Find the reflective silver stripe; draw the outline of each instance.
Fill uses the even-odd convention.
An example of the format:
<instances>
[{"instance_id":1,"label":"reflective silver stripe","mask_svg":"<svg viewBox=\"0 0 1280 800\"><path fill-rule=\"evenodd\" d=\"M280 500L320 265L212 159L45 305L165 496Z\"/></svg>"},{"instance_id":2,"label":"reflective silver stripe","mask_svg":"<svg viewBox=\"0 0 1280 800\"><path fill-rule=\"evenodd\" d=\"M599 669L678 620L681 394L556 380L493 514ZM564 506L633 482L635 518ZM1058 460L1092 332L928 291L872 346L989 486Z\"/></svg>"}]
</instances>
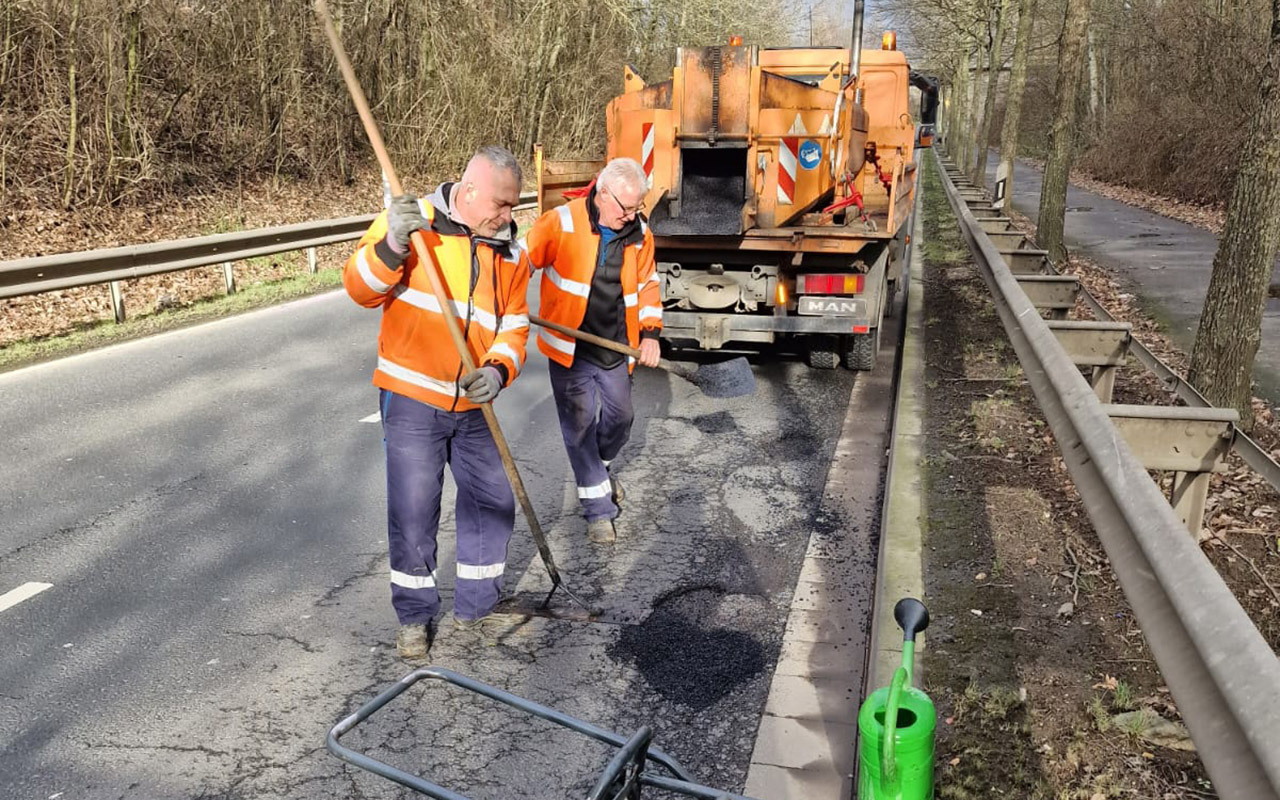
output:
<instances>
[{"instance_id":1,"label":"reflective silver stripe","mask_svg":"<svg viewBox=\"0 0 1280 800\"><path fill-rule=\"evenodd\" d=\"M416 307L437 313L441 313L438 300L434 293L424 292L400 284L395 294L396 299L404 301ZM473 308L472 313L472 319L488 330L492 331L496 330L496 317L491 313L479 308ZM451 300L457 318L465 320L467 311L467 304L458 300Z\"/></svg>"},{"instance_id":2,"label":"reflective silver stripe","mask_svg":"<svg viewBox=\"0 0 1280 800\"><path fill-rule=\"evenodd\" d=\"M460 563L456 564L456 578L462 580L477 580L494 578L503 575L505 570L505 562L483 565L468 565Z\"/></svg>"},{"instance_id":3,"label":"reflective silver stripe","mask_svg":"<svg viewBox=\"0 0 1280 800\"><path fill-rule=\"evenodd\" d=\"M590 295L590 285L569 279L559 274L554 264L553 264L544 270L544 275L556 286L563 291L572 294L586 298Z\"/></svg>"},{"instance_id":4,"label":"reflective silver stripe","mask_svg":"<svg viewBox=\"0 0 1280 800\"><path fill-rule=\"evenodd\" d=\"M529 319L527 314L504 314L502 318L502 329L505 331L515 330L529 326Z\"/></svg>"},{"instance_id":5,"label":"reflective silver stripe","mask_svg":"<svg viewBox=\"0 0 1280 800\"><path fill-rule=\"evenodd\" d=\"M505 343L497 342L489 349L489 354L506 356L514 363L517 373L521 368L521 360L515 351Z\"/></svg>"},{"instance_id":6,"label":"reflective silver stripe","mask_svg":"<svg viewBox=\"0 0 1280 800\"><path fill-rule=\"evenodd\" d=\"M642 234L648 234L649 229L644 219L640 219L640 223L642 231Z\"/></svg>"},{"instance_id":7,"label":"reflective silver stripe","mask_svg":"<svg viewBox=\"0 0 1280 800\"><path fill-rule=\"evenodd\" d=\"M418 308L438 313L441 311L437 297L433 293L423 292L401 284L397 287L394 297Z\"/></svg>"},{"instance_id":8,"label":"reflective silver stripe","mask_svg":"<svg viewBox=\"0 0 1280 800\"><path fill-rule=\"evenodd\" d=\"M395 363L380 355L377 369L394 378L450 397L456 396L458 392L456 383L438 380Z\"/></svg>"},{"instance_id":9,"label":"reflective silver stripe","mask_svg":"<svg viewBox=\"0 0 1280 800\"><path fill-rule=\"evenodd\" d=\"M647 306L639 310L639 320L654 319L662 320L662 310L659 308Z\"/></svg>"},{"instance_id":10,"label":"reflective silver stripe","mask_svg":"<svg viewBox=\"0 0 1280 800\"><path fill-rule=\"evenodd\" d=\"M402 572L392 569L390 573L391 582L396 585L407 588L416 589L434 588L436 585L435 574L434 570L430 575L414 575Z\"/></svg>"},{"instance_id":11,"label":"reflective silver stripe","mask_svg":"<svg viewBox=\"0 0 1280 800\"><path fill-rule=\"evenodd\" d=\"M626 307L633 307L637 305L638 301L638 297L636 293L624 294L624 302Z\"/></svg>"},{"instance_id":12,"label":"reflective silver stripe","mask_svg":"<svg viewBox=\"0 0 1280 800\"><path fill-rule=\"evenodd\" d=\"M586 487L578 486L578 495L580 499L592 499L601 498L607 496L611 493L611 479L606 479L600 484L593 486Z\"/></svg>"},{"instance_id":13,"label":"reflective silver stripe","mask_svg":"<svg viewBox=\"0 0 1280 800\"><path fill-rule=\"evenodd\" d=\"M483 309L477 307L472 309L472 319L486 329L490 331L496 331L497 321L495 315ZM466 311L466 305L455 300L453 303L458 312L459 317L465 319Z\"/></svg>"},{"instance_id":14,"label":"reflective silver stripe","mask_svg":"<svg viewBox=\"0 0 1280 800\"><path fill-rule=\"evenodd\" d=\"M610 467L613 462L613 460L612 459L606 460L602 459L603 464L607 467L606 468Z\"/></svg>"},{"instance_id":15,"label":"reflective silver stripe","mask_svg":"<svg viewBox=\"0 0 1280 800\"><path fill-rule=\"evenodd\" d=\"M574 233L574 226L571 211L567 205L561 205L556 210L560 218L561 230L566 233Z\"/></svg>"},{"instance_id":16,"label":"reflective silver stripe","mask_svg":"<svg viewBox=\"0 0 1280 800\"><path fill-rule=\"evenodd\" d=\"M545 330L539 331L539 338L549 346L559 351L569 355L573 355L575 351L575 343L572 341L567 341L559 338L555 335Z\"/></svg>"},{"instance_id":17,"label":"reflective silver stripe","mask_svg":"<svg viewBox=\"0 0 1280 800\"><path fill-rule=\"evenodd\" d=\"M659 275L656 271L650 275L643 285L647 286L648 284L653 283L658 283L660 279Z\"/></svg>"},{"instance_id":18,"label":"reflective silver stripe","mask_svg":"<svg viewBox=\"0 0 1280 800\"><path fill-rule=\"evenodd\" d=\"M356 260L357 270L368 287L375 292L379 294L385 294L392 286L385 283L379 279L373 274L371 266L368 261L367 254L372 245L368 245L359 249Z\"/></svg>"}]
</instances>

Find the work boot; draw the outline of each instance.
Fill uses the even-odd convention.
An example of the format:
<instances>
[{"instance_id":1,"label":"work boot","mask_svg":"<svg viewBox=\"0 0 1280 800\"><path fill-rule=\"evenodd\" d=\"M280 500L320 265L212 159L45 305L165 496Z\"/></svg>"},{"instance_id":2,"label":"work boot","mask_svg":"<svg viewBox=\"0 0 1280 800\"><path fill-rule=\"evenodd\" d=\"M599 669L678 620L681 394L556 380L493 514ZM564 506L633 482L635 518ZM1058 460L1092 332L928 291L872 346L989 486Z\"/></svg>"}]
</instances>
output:
<instances>
[{"instance_id":1,"label":"work boot","mask_svg":"<svg viewBox=\"0 0 1280 800\"><path fill-rule=\"evenodd\" d=\"M610 478L612 489L612 502L621 510L622 503L625 498L625 492L621 484L617 478L610 472Z\"/></svg>"},{"instance_id":2,"label":"work boot","mask_svg":"<svg viewBox=\"0 0 1280 800\"><path fill-rule=\"evenodd\" d=\"M466 619L455 616L453 618L454 627L459 630L477 632L487 639L499 639L513 632L521 626L529 621L530 616L526 614L491 611L489 614L475 619Z\"/></svg>"},{"instance_id":3,"label":"work boot","mask_svg":"<svg viewBox=\"0 0 1280 800\"><path fill-rule=\"evenodd\" d=\"M616 532L613 520L609 519L601 519L588 522L588 538L592 543L603 544L611 544L615 542L616 538Z\"/></svg>"},{"instance_id":4,"label":"work boot","mask_svg":"<svg viewBox=\"0 0 1280 800\"><path fill-rule=\"evenodd\" d=\"M407 624L400 627L396 638L396 646L398 654L402 659L410 660L425 659L428 655L430 647L429 624Z\"/></svg>"}]
</instances>

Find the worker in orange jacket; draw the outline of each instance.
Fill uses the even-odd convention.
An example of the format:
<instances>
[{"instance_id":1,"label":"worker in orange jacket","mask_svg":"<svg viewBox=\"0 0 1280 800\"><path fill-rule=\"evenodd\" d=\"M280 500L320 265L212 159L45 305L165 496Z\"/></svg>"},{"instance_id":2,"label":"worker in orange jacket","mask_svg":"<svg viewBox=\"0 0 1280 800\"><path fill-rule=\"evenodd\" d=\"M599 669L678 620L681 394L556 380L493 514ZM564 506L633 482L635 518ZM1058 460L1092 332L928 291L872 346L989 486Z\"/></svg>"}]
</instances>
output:
<instances>
[{"instance_id":1,"label":"worker in orange jacket","mask_svg":"<svg viewBox=\"0 0 1280 800\"><path fill-rule=\"evenodd\" d=\"M387 468L389 553L392 603L401 625L395 642L402 658L423 658L428 653L440 604L437 582L437 535L445 464L449 464L456 486L457 557L453 619L458 627L489 632L521 621L492 611L501 593L507 548L514 525L514 497L493 438L479 408L516 379L525 360L529 323L526 297L531 268L514 236L512 217L521 186L521 170L511 152L490 145L477 151L458 182L442 184L426 201L399 195L374 221L344 266L343 281L350 296L362 306L383 309L374 382L379 389ZM411 245L411 234L420 228L452 302L446 311L441 308L426 272L432 266L420 263ZM476 368L466 374L442 313L456 316Z\"/></svg>"},{"instance_id":2,"label":"worker in orange jacket","mask_svg":"<svg viewBox=\"0 0 1280 800\"><path fill-rule=\"evenodd\" d=\"M660 287L654 259L654 241L642 213L647 180L642 166L631 158L612 159L598 175L589 194L541 215L526 238L532 267L542 269L540 314L544 319L640 349L639 363L656 368L660 359L659 338L662 326ZM629 437L632 422L631 375L636 359L541 328L537 346L550 360L549 371L561 428L592 542L610 543L616 539L615 519L624 493L610 466Z\"/></svg>"}]
</instances>

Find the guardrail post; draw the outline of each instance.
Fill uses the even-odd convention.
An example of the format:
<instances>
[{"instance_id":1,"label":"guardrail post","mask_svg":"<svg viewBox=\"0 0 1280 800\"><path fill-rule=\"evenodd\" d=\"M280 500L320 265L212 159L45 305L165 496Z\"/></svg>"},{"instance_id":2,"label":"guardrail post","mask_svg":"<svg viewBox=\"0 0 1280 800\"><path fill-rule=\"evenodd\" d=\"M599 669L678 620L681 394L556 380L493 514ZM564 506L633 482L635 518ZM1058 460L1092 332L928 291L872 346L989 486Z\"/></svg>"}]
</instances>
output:
<instances>
[{"instance_id":1,"label":"guardrail post","mask_svg":"<svg viewBox=\"0 0 1280 800\"><path fill-rule=\"evenodd\" d=\"M1038 249L1021 249L1015 250L1001 249L999 251L1002 258L1012 273L1016 275L1031 274L1043 274L1048 272L1047 251Z\"/></svg>"},{"instance_id":2,"label":"guardrail post","mask_svg":"<svg viewBox=\"0 0 1280 800\"><path fill-rule=\"evenodd\" d=\"M108 283L110 296L115 322L118 324L124 322L126 317L121 285L119 281L111 281Z\"/></svg>"},{"instance_id":3,"label":"guardrail post","mask_svg":"<svg viewBox=\"0 0 1280 800\"><path fill-rule=\"evenodd\" d=\"M317 259L317 251L315 247L309 247L306 252L307 254L308 270L310 274L317 274L318 270Z\"/></svg>"},{"instance_id":4,"label":"guardrail post","mask_svg":"<svg viewBox=\"0 0 1280 800\"><path fill-rule=\"evenodd\" d=\"M1069 311L1074 308L1079 290L1079 281L1076 276L1066 275L1014 275L1016 281L1032 304L1039 310L1049 309L1051 320L1065 320Z\"/></svg>"},{"instance_id":5,"label":"guardrail post","mask_svg":"<svg viewBox=\"0 0 1280 800\"><path fill-rule=\"evenodd\" d=\"M227 294L230 295L236 293L236 286L232 262L228 261L222 264L224 276L224 280Z\"/></svg>"},{"instance_id":6,"label":"guardrail post","mask_svg":"<svg viewBox=\"0 0 1280 800\"><path fill-rule=\"evenodd\" d=\"M1068 321L1050 320L1047 325L1074 365L1093 368L1090 383L1102 404L1111 402L1117 368L1126 363L1131 341L1131 326L1126 323L1099 321Z\"/></svg>"},{"instance_id":7,"label":"guardrail post","mask_svg":"<svg viewBox=\"0 0 1280 800\"><path fill-rule=\"evenodd\" d=\"M980 226L983 231L987 233L1001 233L1016 230L1013 226L1011 219L1007 217L985 217L978 220Z\"/></svg>"},{"instance_id":8,"label":"guardrail post","mask_svg":"<svg viewBox=\"0 0 1280 800\"><path fill-rule=\"evenodd\" d=\"M1135 455L1147 470L1171 471L1175 473L1170 503L1176 514L1196 539L1202 528L1211 472L1225 470L1225 459L1232 449L1239 415L1234 409L1127 405L1103 405L1104 409Z\"/></svg>"},{"instance_id":9,"label":"guardrail post","mask_svg":"<svg viewBox=\"0 0 1280 800\"><path fill-rule=\"evenodd\" d=\"M1022 248L1026 242L1025 234L1016 230L1011 231L1001 232L996 233L988 232L987 235L991 242L996 246L997 250L1017 250Z\"/></svg>"}]
</instances>

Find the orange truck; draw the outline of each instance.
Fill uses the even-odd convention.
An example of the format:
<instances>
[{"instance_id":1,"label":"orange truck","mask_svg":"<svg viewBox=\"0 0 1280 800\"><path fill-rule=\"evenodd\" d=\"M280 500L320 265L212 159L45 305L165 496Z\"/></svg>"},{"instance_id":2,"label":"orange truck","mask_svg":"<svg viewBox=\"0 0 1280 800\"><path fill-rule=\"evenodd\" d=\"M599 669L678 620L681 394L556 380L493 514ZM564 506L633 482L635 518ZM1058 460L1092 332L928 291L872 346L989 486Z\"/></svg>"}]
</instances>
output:
<instances>
[{"instance_id":1,"label":"orange truck","mask_svg":"<svg viewBox=\"0 0 1280 800\"><path fill-rule=\"evenodd\" d=\"M856 6L852 48L766 48L742 45L736 36L727 46L678 49L672 79L650 84L629 68L624 69L624 91L607 106L607 158L632 157L642 164L649 182L645 204L662 282L664 339L677 346L740 349L799 346L811 367L871 370L875 364L883 318L899 283L917 182L914 148L930 142L937 88L912 73L892 34L885 34L881 50L861 50L862 2ZM603 161L552 161L539 148L534 152L540 212L565 203L564 192L580 188L594 177ZM919 137L910 111L909 86L922 88L922 124Z\"/></svg>"}]
</instances>

